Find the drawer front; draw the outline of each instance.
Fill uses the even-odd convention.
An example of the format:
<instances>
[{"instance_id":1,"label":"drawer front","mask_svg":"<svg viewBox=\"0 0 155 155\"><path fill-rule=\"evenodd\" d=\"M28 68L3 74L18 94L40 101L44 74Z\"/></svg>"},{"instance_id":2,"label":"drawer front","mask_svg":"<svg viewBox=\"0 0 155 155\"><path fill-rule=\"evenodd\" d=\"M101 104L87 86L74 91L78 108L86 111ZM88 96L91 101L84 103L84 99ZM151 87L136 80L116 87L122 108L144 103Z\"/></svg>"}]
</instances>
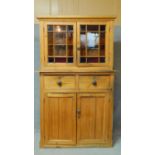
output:
<instances>
[{"instance_id":1,"label":"drawer front","mask_svg":"<svg viewBox=\"0 0 155 155\"><path fill-rule=\"evenodd\" d=\"M44 85L45 89L60 89L58 90L63 89L75 89L75 82L76 84L75 80L75 76L44 76Z\"/></svg>"},{"instance_id":2,"label":"drawer front","mask_svg":"<svg viewBox=\"0 0 155 155\"><path fill-rule=\"evenodd\" d=\"M79 89L88 89L86 90L93 89L110 89L111 87L111 77L108 75L96 75L98 76L94 75L95 76L91 75L89 76L80 76L79 79Z\"/></svg>"}]
</instances>

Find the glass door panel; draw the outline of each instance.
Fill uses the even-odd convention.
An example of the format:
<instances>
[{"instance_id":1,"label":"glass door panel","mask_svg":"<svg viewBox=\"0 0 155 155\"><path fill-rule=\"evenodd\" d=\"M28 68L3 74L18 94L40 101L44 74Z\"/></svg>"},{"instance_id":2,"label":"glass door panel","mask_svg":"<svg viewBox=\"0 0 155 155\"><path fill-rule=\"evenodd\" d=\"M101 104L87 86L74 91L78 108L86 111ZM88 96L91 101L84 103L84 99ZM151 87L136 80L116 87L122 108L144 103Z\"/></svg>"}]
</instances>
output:
<instances>
[{"instance_id":1,"label":"glass door panel","mask_svg":"<svg viewBox=\"0 0 155 155\"><path fill-rule=\"evenodd\" d=\"M106 29L106 25L101 25L103 24L98 25L92 24L93 25L87 24L82 24L80 25L79 26L80 35L79 40L80 43L79 48L79 63L82 64L87 64L91 63L98 64L104 64L106 62L105 53L105 37L106 39L105 33Z\"/></svg>"},{"instance_id":2,"label":"glass door panel","mask_svg":"<svg viewBox=\"0 0 155 155\"><path fill-rule=\"evenodd\" d=\"M74 43L75 36L74 28L75 30L74 24L62 25L56 24L58 25L47 25L47 42L48 54L47 52L48 57L47 60L49 64L63 63L68 64L73 64L74 62L74 56L75 51L74 46L76 46L72 43Z\"/></svg>"}]
</instances>

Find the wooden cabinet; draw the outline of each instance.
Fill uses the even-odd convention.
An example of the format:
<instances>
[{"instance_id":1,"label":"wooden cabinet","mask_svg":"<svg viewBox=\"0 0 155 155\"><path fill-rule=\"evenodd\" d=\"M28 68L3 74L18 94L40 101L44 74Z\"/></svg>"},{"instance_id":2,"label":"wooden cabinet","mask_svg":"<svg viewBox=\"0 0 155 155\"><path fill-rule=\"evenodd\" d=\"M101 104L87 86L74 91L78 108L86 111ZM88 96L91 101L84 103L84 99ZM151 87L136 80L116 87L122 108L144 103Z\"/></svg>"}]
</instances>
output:
<instances>
[{"instance_id":1,"label":"wooden cabinet","mask_svg":"<svg viewBox=\"0 0 155 155\"><path fill-rule=\"evenodd\" d=\"M40 80L40 115L41 121L40 132L41 134L40 145L42 147L97 147L112 146L113 102L113 85L114 81L113 58L113 25L114 17L39 17L40 25L40 37L41 57Z\"/></svg>"}]
</instances>

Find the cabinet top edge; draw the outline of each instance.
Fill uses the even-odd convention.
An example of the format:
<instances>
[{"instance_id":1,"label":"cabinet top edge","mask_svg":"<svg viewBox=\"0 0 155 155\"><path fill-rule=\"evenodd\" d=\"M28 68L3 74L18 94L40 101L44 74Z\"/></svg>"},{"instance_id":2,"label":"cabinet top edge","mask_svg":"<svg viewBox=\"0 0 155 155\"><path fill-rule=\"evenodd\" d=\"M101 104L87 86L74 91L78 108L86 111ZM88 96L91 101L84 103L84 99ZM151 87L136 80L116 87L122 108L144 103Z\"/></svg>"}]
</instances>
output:
<instances>
[{"instance_id":1,"label":"cabinet top edge","mask_svg":"<svg viewBox=\"0 0 155 155\"><path fill-rule=\"evenodd\" d=\"M43 73L114 73L118 71L115 70L75 70L73 71L69 70L71 71L67 70L39 70L34 72Z\"/></svg>"},{"instance_id":2,"label":"cabinet top edge","mask_svg":"<svg viewBox=\"0 0 155 155\"><path fill-rule=\"evenodd\" d=\"M116 18L116 16L38 16L37 19L39 20L54 19L104 19L115 20Z\"/></svg>"}]
</instances>

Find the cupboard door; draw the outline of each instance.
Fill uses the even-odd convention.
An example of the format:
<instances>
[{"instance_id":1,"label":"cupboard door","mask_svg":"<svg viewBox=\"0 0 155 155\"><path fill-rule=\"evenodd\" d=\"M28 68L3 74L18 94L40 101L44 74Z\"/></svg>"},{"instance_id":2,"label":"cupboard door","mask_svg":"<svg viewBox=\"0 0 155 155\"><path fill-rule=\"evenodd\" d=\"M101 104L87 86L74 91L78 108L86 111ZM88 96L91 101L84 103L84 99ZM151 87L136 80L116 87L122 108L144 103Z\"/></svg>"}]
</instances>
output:
<instances>
[{"instance_id":1,"label":"cupboard door","mask_svg":"<svg viewBox=\"0 0 155 155\"><path fill-rule=\"evenodd\" d=\"M45 24L45 30L44 34L45 38L45 60L47 65L49 66L53 65L60 66L69 65L73 65L75 64L76 52L76 24L73 22L50 22Z\"/></svg>"},{"instance_id":2,"label":"cupboard door","mask_svg":"<svg viewBox=\"0 0 155 155\"><path fill-rule=\"evenodd\" d=\"M83 22L78 22L77 28L78 30L77 38L78 54L78 65L81 66L107 66L109 63L109 53L110 55L109 48L109 34L110 36L109 29L109 24L105 22L100 23L96 22L91 22L87 23Z\"/></svg>"},{"instance_id":3,"label":"cupboard door","mask_svg":"<svg viewBox=\"0 0 155 155\"><path fill-rule=\"evenodd\" d=\"M111 135L112 127L112 105L110 97L111 96L110 93L105 93L99 94L101 93L91 94L86 94L82 93L84 94L78 94L78 98L77 117L77 142L79 144L107 144L111 145L112 139L112 133Z\"/></svg>"},{"instance_id":4,"label":"cupboard door","mask_svg":"<svg viewBox=\"0 0 155 155\"><path fill-rule=\"evenodd\" d=\"M64 144L75 144L76 142L76 101L75 94L53 94L47 93L45 98L44 109L43 116L44 114L44 129L45 145L49 145Z\"/></svg>"}]
</instances>

